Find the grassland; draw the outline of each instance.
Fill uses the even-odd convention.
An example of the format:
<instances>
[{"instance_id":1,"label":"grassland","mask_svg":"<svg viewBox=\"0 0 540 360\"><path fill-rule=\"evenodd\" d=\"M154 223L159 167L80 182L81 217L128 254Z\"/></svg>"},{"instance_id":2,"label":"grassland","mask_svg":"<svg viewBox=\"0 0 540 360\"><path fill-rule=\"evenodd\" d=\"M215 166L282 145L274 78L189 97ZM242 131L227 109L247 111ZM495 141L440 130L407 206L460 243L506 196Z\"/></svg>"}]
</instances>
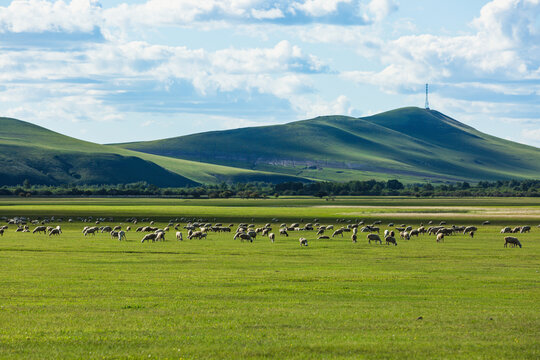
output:
<instances>
[{"instance_id":1,"label":"grassland","mask_svg":"<svg viewBox=\"0 0 540 360\"><path fill-rule=\"evenodd\" d=\"M450 236L438 245L430 235L399 242L398 247L368 244L362 236L356 245L348 239L315 240L315 232L301 233L311 241L306 249L298 246L298 232L288 238L278 237L274 244L260 237L253 244L233 241L231 234L210 234L207 240L174 241L170 232L165 243L140 243L141 234L129 231L127 243L114 240L104 233L87 239L80 232L86 222L62 223L63 233L59 238L14 232L13 225L0 240L0 358L146 358L189 359L222 358L327 359L331 358L532 359L540 358L540 229L534 227L531 233L518 235L524 248L502 248L501 224L540 224L540 199L435 199L341 198L331 202L302 198L262 200L91 199L0 199L0 216L32 215L115 216L114 225L133 215L155 218L162 227L171 219L183 217L214 217L218 220L267 222L271 219L312 221L314 217L337 225L336 218L376 220L403 222L416 226L421 221L443 218L451 223L477 223L488 218L495 225L481 226L474 239L462 236Z\"/></svg>"}]
</instances>

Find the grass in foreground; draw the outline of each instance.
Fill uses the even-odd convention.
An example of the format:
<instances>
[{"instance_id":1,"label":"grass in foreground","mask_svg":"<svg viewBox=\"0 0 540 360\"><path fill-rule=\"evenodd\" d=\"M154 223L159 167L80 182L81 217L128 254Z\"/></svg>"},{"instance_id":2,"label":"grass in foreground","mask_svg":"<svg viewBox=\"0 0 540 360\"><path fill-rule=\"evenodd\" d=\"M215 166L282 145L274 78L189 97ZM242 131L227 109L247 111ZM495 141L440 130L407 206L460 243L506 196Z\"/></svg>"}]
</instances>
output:
<instances>
[{"instance_id":1,"label":"grass in foreground","mask_svg":"<svg viewBox=\"0 0 540 360\"><path fill-rule=\"evenodd\" d=\"M7 358L273 358L277 359L378 358L539 358L540 318L537 307L540 300L540 243L538 228L531 234L521 235L523 249L504 249L498 226L482 227L474 239L458 236L448 237L443 245L426 236L393 246L369 245L363 235L355 245L349 239L315 240L315 232L301 233L310 240L309 248L300 248L297 233L287 239L279 237L273 245L265 237L252 244L233 241L231 235L210 234L207 240L175 241L171 232L166 243L140 244L141 233L128 232L128 242L119 242L104 234L85 239L81 232L84 223L63 224L64 234L59 238L10 232L0 238L0 269L3 280L0 284L0 358Z\"/></svg>"}]
</instances>

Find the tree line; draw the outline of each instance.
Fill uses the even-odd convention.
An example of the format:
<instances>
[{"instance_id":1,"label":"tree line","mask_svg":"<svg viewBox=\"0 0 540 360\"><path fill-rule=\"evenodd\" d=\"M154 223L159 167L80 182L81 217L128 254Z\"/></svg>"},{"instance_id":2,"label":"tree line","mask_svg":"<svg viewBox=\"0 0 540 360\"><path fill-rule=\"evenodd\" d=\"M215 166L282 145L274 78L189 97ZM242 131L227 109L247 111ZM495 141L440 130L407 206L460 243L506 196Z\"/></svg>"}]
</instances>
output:
<instances>
[{"instance_id":1,"label":"tree line","mask_svg":"<svg viewBox=\"0 0 540 360\"><path fill-rule=\"evenodd\" d=\"M261 182L238 183L232 184L223 183L215 185L204 185L193 187L169 188L161 188L145 182L113 185L64 185L60 186L32 185L26 179L20 186L0 186L0 196L19 196L23 197L36 196L155 196L189 198L257 198L302 195L323 198L331 200L336 196L405 196L428 197L438 196L451 197L540 197L540 180L515 180L483 181L473 184L466 182L404 184L396 179L385 181L370 180L364 181L334 182L288 182L277 184Z\"/></svg>"}]
</instances>

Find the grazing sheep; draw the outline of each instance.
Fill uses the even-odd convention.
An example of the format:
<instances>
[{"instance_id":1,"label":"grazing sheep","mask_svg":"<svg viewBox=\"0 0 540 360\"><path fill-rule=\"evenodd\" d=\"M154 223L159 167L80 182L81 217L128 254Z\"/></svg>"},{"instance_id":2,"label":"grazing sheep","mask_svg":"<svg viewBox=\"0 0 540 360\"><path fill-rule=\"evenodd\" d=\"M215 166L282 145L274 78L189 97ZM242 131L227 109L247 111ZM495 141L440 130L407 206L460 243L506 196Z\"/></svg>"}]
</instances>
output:
<instances>
[{"instance_id":1,"label":"grazing sheep","mask_svg":"<svg viewBox=\"0 0 540 360\"><path fill-rule=\"evenodd\" d=\"M110 233L112 231L112 227L108 226L105 226L101 228L101 233L108 232Z\"/></svg>"},{"instance_id":2,"label":"grazing sheep","mask_svg":"<svg viewBox=\"0 0 540 360\"><path fill-rule=\"evenodd\" d=\"M330 237L325 235L324 235L317 237L317 239L330 239Z\"/></svg>"},{"instance_id":3,"label":"grazing sheep","mask_svg":"<svg viewBox=\"0 0 540 360\"><path fill-rule=\"evenodd\" d=\"M306 247L308 246L308 242L306 238L299 238L300 247L301 246L306 246Z\"/></svg>"},{"instance_id":4,"label":"grazing sheep","mask_svg":"<svg viewBox=\"0 0 540 360\"><path fill-rule=\"evenodd\" d=\"M272 243L275 241L275 234L273 233L269 233L268 236Z\"/></svg>"},{"instance_id":5,"label":"grazing sheep","mask_svg":"<svg viewBox=\"0 0 540 360\"><path fill-rule=\"evenodd\" d=\"M409 232L413 229L412 226L407 226L404 231Z\"/></svg>"},{"instance_id":6,"label":"grazing sheep","mask_svg":"<svg viewBox=\"0 0 540 360\"><path fill-rule=\"evenodd\" d=\"M466 234L470 232L474 232L477 231L477 227L473 226L469 226L464 229L463 234Z\"/></svg>"},{"instance_id":7,"label":"grazing sheep","mask_svg":"<svg viewBox=\"0 0 540 360\"><path fill-rule=\"evenodd\" d=\"M4 229L0 229L0 236L3 236L4 232Z\"/></svg>"},{"instance_id":8,"label":"grazing sheep","mask_svg":"<svg viewBox=\"0 0 540 360\"><path fill-rule=\"evenodd\" d=\"M409 237L414 236L418 237L419 235L419 234L418 230L414 229L409 232Z\"/></svg>"},{"instance_id":9,"label":"grazing sheep","mask_svg":"<svg viewBox=\"0 0 540 360\"><path fill-rule=\"evenodd\" d=\"M316 236L324 234L325 230L326 229L320 228L317 233L316 235L318 235Z\"/></svg>"},{"instance_id":10,"label":"grazing sheep","mask_svg":"<svg viewBox=\"0 0 540 360\"><path fill-rule=\"evenodd\" d=\"M150 234L146 234L141 241L141 243L144 243L145 241L152 240L152 242L155 242L157 235L158 234L152 233L148 233Z\"/></svg>"},{"instance_id":11,"label":"grazing sheep","mask_svg":"<svg viewBox=\"0 0 540 360\"><path fill-rule=\"evenodd\" d=\"M269 228L264 228L261 233L262 236L267 236L269 232Z\"/></svg>"},{"instance_id":12,"label":"grazing sheep","mask_svg":"<svg viewBox=\"0 0 540 360\"><path fill-rule=\"evenodd\" d=\"M523 226L520 231L522 233L530 232L531 228L530 226Z\"/></svg>"},{"instance_id":13,"label":"grazing sheep","mask_svg":"<svg viewBox=\"0 0 540 360\"><path fill-rule=\"evenodd\" d=\"M248 241L252 243L253 241L253 239L249 234L245 233L236 233L232 240L234 240L238 238L243 242L244 240Z\"/></svg>"},{"instance_id":14,"label":"grazing sheep","mask_svg":"<svg viewBox=\"0 0 540 360\"><path fill-rule=\"evenodd\" d=\"M49 232L49 236L55 235L59 236L61 232L60 231L59 229L55 228L53 229Z\"/></svg>"},{"instance_id":15,"label":"grazing sheep","mask_svg":"<svg viewBox=\"0 0 540 360\"><path fill-rule=\"evenodd\" d=\"M116 226L111 230L116 231L120 231L121 230L121 226L119 225Z\"/></svg>"},{"instance_id":16,"label":"grazing sheep","mask_svg":"<svg viewBox=\"0 0 540 360\"><path fill-rule=\"evenodd\" d=\"M368 242L371 243L371 241L373 241L377 242L378 241L381 245L382 243L382 242L379 235L370 233L370 234L367 235Z\"/></svg>"},{"instance_id":17,"label":"grazing sheep","mask_svg":"<svg viewBox=\"0 0 540 360\"><path fill-rule=\"evenodd\" d=\"M485 221L481 224L484 225L489 225L490 223L490 221Z\"/></svg>"},{"instance_id":18,"label":"grazing sheep","mask_svg":"<svg viewBox=\"0 0 540 360\"><path fill-rule=\"evenodd\" d=\"M384 238L388 237L390 233L390 231L386 229L384 232Z\"/></svg>"},{"instance_id":19,"label":"grazing sheep","mask_svg":"<svg viewBox=\"0 0 540 360\"><path fill-rule=\"evenodd\" d=\"M343 229L338 229L334 231L332 235L332 237L334 237L338 235L342 235L340 236L343 237Z\"/></svg>"},{"instance_id":20,"label":"grazing sheep","mask_svg":"<svg viewBox=\"0 0 540 360\"><path fill-rule=\"evenodd\" d=\"M334 229L333 225L327 225L326 228L326 230L333 230Z\"/></svg>"},{"instance_id":21,"label":"grazing sheep","mask_svg":"<svg viewBox=\"0 0 540 360\"><path fill-rule=\"evenodd\" d=\"M403 231L399 233L401 234L400 235L401 239L408 240L410 240L410 234L408 232L404 231Z\"/></svg>"},{"instance_id":22,"label":"grazing sheep","mask_svg":"<svg viewBox=\"0 0 540 360\"><path fill-rule=\"evenodd\" d=\"M126 228L126 231L130 231L131 229L130 225L129 227L128 225Z\"/></svg>"},{"instance_id":23,"label":"grazing sheep","mask_svg":"<svg viewBox=\"0 0 540 360\"><path fill-rule=\"evenodd\" d=\"M110 232L111 238L111 239L118 238L119 231L118 233L118 231L114 231L114 230Z\"/></svg>"},{"instance_id":24,"label":"grazing sheep","mask_svg":"<svg viewBox=\"0 0 540 360\"><path fill-rule=\"evenodd\" d=\"M469 233L471 238L475 238L474 237L475 232L473 231L472 231Z\"/></svg>"},{"instance_id":25,"label":"grazing sheep","mask_svg":"<svg viewBox=\"0 0 540 360\"><path fill-rule=\"evenodd\" d=\"M95 234L98 230L98 228L94 227L85 228L87 229L83 231L85 237L86 236L89 234L91 234L95 236Z\"/></svg>"},{"instance_id":26,"label":"grazing sheep","mask_svg":"<svg viewBox=\"0 0 540 360\"><path fill-rule=\"evenodd\" d=\"M446 236L442 233L441 233L437 234L437 236L436 241L439 242L444 241L444 236Z\"/></svg>"},{"instance_id":27,"label":"grazing sheep","mask_svg":"<svg viewBox=\"0 0 540 360\"><path fill-rule=\"evenodd\" d=\"M514 227L516 228L512 229L512 233L517 233L521 231L521 227Z\"/></svg>"},{"instance_id":28,"label":"grazing sheep","mask_svg":"<svg viewBox=\"0 0 540 360\"><path fill-rule=\"evenodd\" d=\"M511 247L520 246L518 247L522 248L522 246L519 240L515 237L508 236L504 238L505 242L504 247L507 247L508 244L510 244L513 246Z\"/></svg>"},{"instance_id":29,"label":"grazing sheep","mask_svg":"<svg viewBox=\"0 0 540 360\"><path fill-rule=\"evenodd\" d=\"M501 229L500 233L511 233L512 231L513 230L509 227L504 227L506 228Z\"/></svg>"},{"instance_id":30,"label":"grazing sheep","mask_svg":"<svg viewBox=\"0 0 540 360\"><path fill-rule=\"evenodd\" d=\"M161 231L159 232L157 232L156 236L155 241L165 241L165 232Z\"/></svg>"},{"instance_id":31,"label":"grazing sheep","mask_svg":"<svg viewBox=\"0 0 540 360\"><path fill-rule=\"evenodd\" d=\"M396 247L397 245L397 243L394 237L390 236L386 237L385 236L386 245L389 245L391 243L395 245Z\"/></svg>"},{"instance_id":32,"label":"grazing sheep","mask_svg":"<svg viewBox=\"0 0 540 360\"><path fill-rule=\"evenodd\" d=\"M351 237L353 243L356 243L357 241L357 236L354 232Z\"/></svg>"},{"instance_id":33,"label":"grazing sheep","mask_svg":"<svg viewBox=\"0 0 540 360\"><path fill-rule=\"evenodd\" d=\"M32 233L36 233L37 232L39 233L44 232L42 233L46 234L46 226L37 226L32 232Z\"/></svg>"},{"instance_id":34,"label":"grazing sheep","mask_svg":"<svg viewBox=\"0 0 540 360\"><path fill-rule=\"evenodd\" d=\"M127 241L127 239L126 235L124 231L120 230L118 233L118 240L121 241L123 239Z\"/></svg>"},{"instance_id":35,"label":"grazing sheep","mask_svg":"<svg viewBox=\"0 0 540 360\"><path fill-rule=\"evenodd\" d=\"M181 232L179 231L177 231L176 234L176 239L179 241L183 241L183 237Z\"/></svg>"}]
</instances>

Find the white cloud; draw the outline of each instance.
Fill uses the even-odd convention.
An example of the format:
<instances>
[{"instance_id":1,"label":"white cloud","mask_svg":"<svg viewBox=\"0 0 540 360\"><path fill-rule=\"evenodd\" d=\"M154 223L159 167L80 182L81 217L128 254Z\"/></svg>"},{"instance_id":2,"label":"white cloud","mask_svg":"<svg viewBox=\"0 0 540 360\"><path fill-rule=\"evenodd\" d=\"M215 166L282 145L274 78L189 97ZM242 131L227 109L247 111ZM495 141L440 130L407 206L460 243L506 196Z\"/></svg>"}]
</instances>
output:
<instances>
[{"instance_id":1,"label":"white cloud","mask_svg":"<svg viewBox=\"0 0 540 360\"><path fill-rule=\"evenodd\" d=\"M318 116L331 115L351 115L354 109L349 99L345 95L341 95L332 101L325 101L319 97L311 98L313 97L299 96L290 100L300 117L311 118Z\"/></svg>"},{"instance_id":2,"label":"white cloud","mask_svg":"<svg viewBox=\"0 0 540 360\"><path fill-rule=\"evenodd\" d=\"M36 32L57 31L74 32L78 31L83 32L90 32L101 23L100 15L101 11L99 4L96 0L73 0L68 3L61 1L56 1L52 2L43 0L18 0L12 2L6 7L0 7L0 32Z\"/></svg>"},{"instance_id":3,"label":"white cloud","mask_svg":"<svg viewBox=\"0 0 540 360\"><path fill-rule=\"evenodd\" d=\"M371 0L367 6L368 11L372 14L375 20L378 21L382 20L390 14L398 9L397 3L393 0Z\"/></svg>"}]
</instances>

